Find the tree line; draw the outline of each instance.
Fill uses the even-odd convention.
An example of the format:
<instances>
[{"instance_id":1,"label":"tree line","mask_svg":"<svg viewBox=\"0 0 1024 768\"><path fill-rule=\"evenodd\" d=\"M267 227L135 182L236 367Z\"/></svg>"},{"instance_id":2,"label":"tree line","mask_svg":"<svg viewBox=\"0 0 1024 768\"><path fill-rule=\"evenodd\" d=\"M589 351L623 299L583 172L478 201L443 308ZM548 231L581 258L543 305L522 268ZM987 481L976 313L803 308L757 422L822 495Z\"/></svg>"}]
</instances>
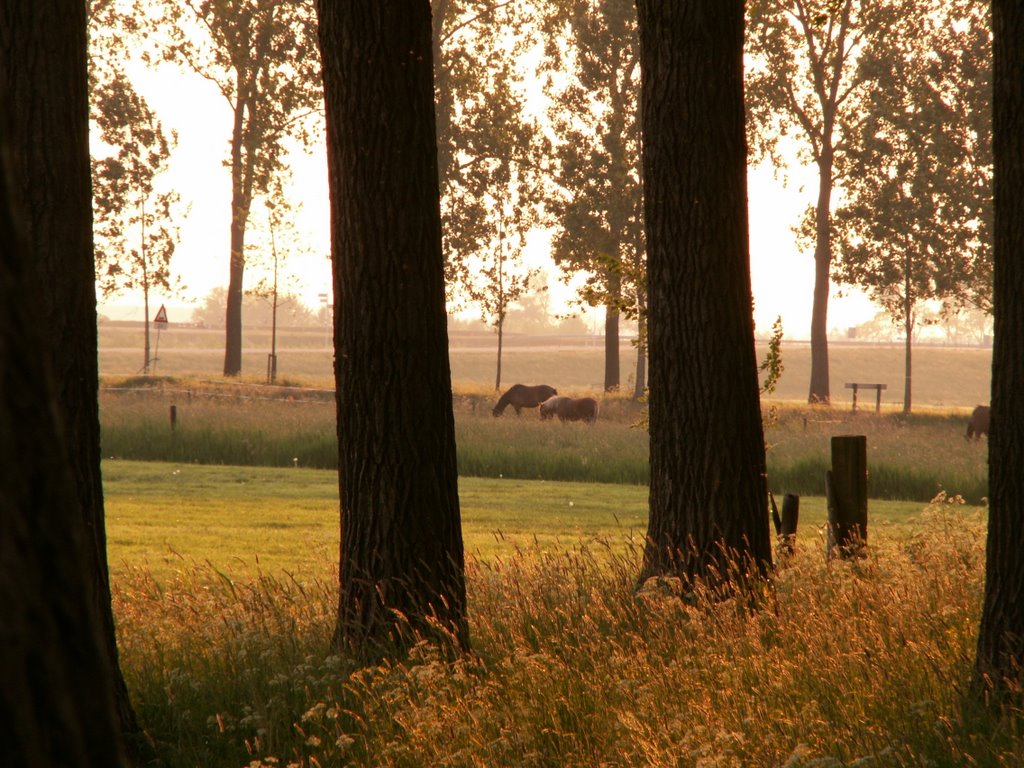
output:
<instances>
[{"instance_id":1,"label":"tree line","mask_svg":"<svg viewBox=\"0 0 1024 768\"><path fill-rule=\"evenodd\" d=\"M1 445L0 586L4 608L0 654L0 763L15 765L123 765L141 761L145 749L118 666L106 563L98 426L93 229L88 133L86 8L45 0L26 0L0 9L0 165L0 224L6 245L0 265L0 426L7 437ZM316 4L332 194L332 230L341 534L340 587L334 647L363 659L400 655L418 638L429 638L454 655L470 648L446 333L441 181L438 171L431 8L425 0L319 0ZM644 227L648 264L648 333L651 364L651 478L649 531L637 580L674 575L690 590L705 586L718 594L754 594L773 574L748 262L743 0L689 0L671 4L638 0L638 21ZM1021 261L1024 186L1019 159L1024 139L1024 12L1019 3L995 0L993 10L994 308L995 320L987 571L976 663L977 694L996 704L1019 691L1024 646L1022 465L1024 277Z\"/></svg>"},{"instance_id":2,"label":"tree line","mask_svg":"<svg viewBox=\"0 0 1024 768\"><path fill-rule=\"evenodd\" d=\"M911 345L918 325L991 305L990 18L982 0L868 2L864 0L758 0L745 7L745 101L749 162L768 162L783 176L793 161L815 167L819 185L803 219L794 223L794 245L813 252L815 280L812 301L810 402L830 402L827 305L834 283L862 288L901 327L906 345L905 410L911 410ZM564 281L577 285L576 304L604 308L605 390L620 388L620 316L639 325L635 396L646 389L647 254L640 163L638 19L633 0L581 0L546 4L530 0L435 0L431 26L447 298L452 308L475 306L498 333L499 349L507 312L537 286L539 274L523 263L527 234L539 226L552 231L552 256ZM106 0L92 0L93 119L112 155L95 160L96 189L121 189L97 195L98 267L105 288L167 286L174 238L167 216L172 199L153 191L153 179L167 163L172 142L125 75L125 50L140 49L144 61L175 63L214 82L234 115L228 160L232 181L230 266L225 313L225 376L240 373L244 273L253 250L246 242L254 201L263 198L286 212L287 151L322 140L321 85L312 5L257 0L115 5ZM141 238L126 239L131 226L143 230Z\"/></svg>"}]
</instances>

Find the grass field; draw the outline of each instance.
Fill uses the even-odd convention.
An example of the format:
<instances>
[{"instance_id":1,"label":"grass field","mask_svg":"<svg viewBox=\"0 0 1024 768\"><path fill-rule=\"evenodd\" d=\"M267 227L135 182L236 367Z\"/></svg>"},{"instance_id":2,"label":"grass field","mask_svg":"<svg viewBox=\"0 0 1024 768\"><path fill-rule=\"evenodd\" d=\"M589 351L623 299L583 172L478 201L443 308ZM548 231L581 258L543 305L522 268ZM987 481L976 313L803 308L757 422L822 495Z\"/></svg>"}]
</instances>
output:
<instances>
[{"instance_id":1,"label":"grass field","mask_svg":"<svg viewBox=\"0 0 1024 768\"><path fill-rule=\"evenodd\" d=\"M133 568L144 567L158 580L197 565L209 564L234 578L250 578L260 572L320 577L325 564L335 564L338 556L338 473L322 470L107 461L103 465L109 559L114 578ZM482 561L511 557L522 551L551 551L575 547L606 547L620 554L642 542L647 529L647 489L641 486L461 477L460 500L466 553ZM904 529L924 508L916 502L873 501L870 508L870 534L877 532L884 538ZM822 497L802 497L800 545L821 550L820 535L825 519L825 503Z\"/></svg>"}]
</instances>

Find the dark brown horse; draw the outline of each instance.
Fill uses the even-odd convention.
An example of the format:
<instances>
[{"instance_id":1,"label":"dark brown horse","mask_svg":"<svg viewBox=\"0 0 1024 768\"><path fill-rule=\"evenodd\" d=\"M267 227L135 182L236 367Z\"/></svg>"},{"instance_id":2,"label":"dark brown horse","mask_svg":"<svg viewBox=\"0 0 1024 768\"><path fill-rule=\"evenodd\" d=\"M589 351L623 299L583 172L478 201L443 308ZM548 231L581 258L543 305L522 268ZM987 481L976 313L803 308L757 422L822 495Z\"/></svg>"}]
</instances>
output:
<instances>
[{"instance_id":1,"label":"dark brown horse","mask_svg":"<svg viewBox=\"0 0 1024 768\"><path fill-rule=\"evenodd\" d=\"M553 387L544 384L531 386L520 384L515 384L502 395L493 409L492 416L499 417L510 404L514 409L519 416L521 408L534 408L558 393Z\"/></svg>"},{"instance_id":2,"label":"dark brown horse","mask_svg":"<svg viewBox=\"0 0 1024 768\"><path fill-rule=\"evenodd\" d=\"M598 405L594 398L586 397L576 399L564 396L551 397L540 405L540 416L542 420L556 417L561 421L583 421L591 424L597 419Z\"/></svg>"},{"instance_id":3,"label":"dark brown horse","mask_svg":"<svg viewBox=\"0 0 1024 768\"><path fill-rule=\"evenodd\" d=\"M979 439L983 435L988 436L990 425L990 406L979 405L974 409L967 427L966 434L966 439Z\"/></svg>"}]
</instances>

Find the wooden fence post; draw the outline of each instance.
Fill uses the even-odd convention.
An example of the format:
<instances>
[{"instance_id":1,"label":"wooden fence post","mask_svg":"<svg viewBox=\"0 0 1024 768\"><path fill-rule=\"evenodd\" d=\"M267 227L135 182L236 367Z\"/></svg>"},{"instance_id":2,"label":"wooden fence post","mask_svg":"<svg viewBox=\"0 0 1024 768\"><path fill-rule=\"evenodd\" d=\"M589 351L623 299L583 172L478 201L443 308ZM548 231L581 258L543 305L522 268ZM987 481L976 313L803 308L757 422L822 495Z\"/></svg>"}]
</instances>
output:
<instances>
[{"instance_id":1,"label":"wooden fence post","mask_svg":"<svg viewBox=\"0 0 1024 768\"><path fill-rule=\"evenodd\" d=\"M832 469L826 472L826 492L828 511L827 552L828 557L839 556L844 558L861 555L867 538L867 481L866 436L860 435L833 436L831 440L832 460Z\"/></svg>"}]
</instances>

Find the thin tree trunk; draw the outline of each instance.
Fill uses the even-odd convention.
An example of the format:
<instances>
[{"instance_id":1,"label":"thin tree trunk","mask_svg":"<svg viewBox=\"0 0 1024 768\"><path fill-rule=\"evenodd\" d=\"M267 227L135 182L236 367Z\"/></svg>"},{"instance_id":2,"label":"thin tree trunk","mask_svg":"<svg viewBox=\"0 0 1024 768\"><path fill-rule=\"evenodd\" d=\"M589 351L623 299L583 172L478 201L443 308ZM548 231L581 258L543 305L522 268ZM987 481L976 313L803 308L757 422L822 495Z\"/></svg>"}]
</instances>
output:
<instances>
[{"instance_id":1,"label":"thin tree trunk","mask_svg":"<svg viewBox=\"0 0 1024 768\"><path fill-rule=\"evenodd\" d=\"M905 330L906 334L905 345L905 377L903 413L910 414L912 407L912 347L914 327L913 304L911 278L911 259L908 248L905 267L904 304Z\"/></svg>"},{"instance_id":2,"label":"thin tree trunk","mask_svg":"<svg viewBox=\"0 0 1024 768\"><path fill-rule=\"evenodd\" d=\"M637 357L633 399L638 400L642 398L645 392L647 384L646 379L647 347L647 334L646 323L642 315L638 320L638 336L636 350Z\"/></svg>"},{"instance_id":3,"label":"thin tree trunk","mask_svg":"<svg viewBox=\"0 0 1024 768\"><path fill-rule=\"evenodd\" d=\"M816 227L815 264L811 327L811 376L809 388L808 403L830 403L830 379L827 328L828 305L830 292L831 246L830 215L833 181L831 143L823 151L819 164L819 191L815 214Z\"/></svg>"}]
</instances>

